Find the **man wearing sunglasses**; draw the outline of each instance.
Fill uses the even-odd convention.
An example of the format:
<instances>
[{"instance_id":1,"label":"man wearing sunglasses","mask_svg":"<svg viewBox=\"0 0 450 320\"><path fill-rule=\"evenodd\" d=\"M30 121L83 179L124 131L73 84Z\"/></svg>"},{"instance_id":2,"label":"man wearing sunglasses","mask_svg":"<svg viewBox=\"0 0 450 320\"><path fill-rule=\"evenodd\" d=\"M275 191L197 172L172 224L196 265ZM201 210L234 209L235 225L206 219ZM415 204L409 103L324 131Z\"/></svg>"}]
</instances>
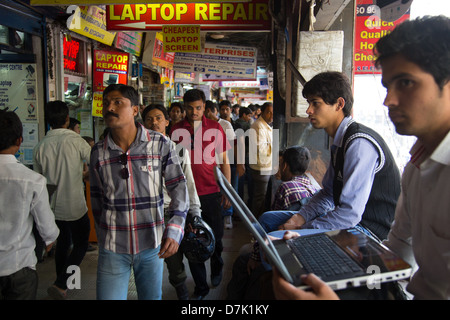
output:
<instances>
[{"instance_id":1,"label":"man wearing sunglasses","mask_svg":"<svg viewBox=\"0 0 450 320\"><path fill-rule=\"evenodd\" d=\"M135 119L139 111L139 100L137 91L132 87L121 84L112 84L103 91L103 117L110 131L104 140L100 141L93 147L90 167L92 208L96 224L96 228L99 244L99 255L97 277L97 298L119 300L127 298L129 280L132 267L139 299L160 300L162 292L163 259L176 253L183 234L185 219L189 206L189 198L184 175L174 148L169 139L156 132L146 130L141 124L136 124ZM169 208L170 219L165 226L164 217L163 180L171 200Z\"/></svg>"}]
</instances>

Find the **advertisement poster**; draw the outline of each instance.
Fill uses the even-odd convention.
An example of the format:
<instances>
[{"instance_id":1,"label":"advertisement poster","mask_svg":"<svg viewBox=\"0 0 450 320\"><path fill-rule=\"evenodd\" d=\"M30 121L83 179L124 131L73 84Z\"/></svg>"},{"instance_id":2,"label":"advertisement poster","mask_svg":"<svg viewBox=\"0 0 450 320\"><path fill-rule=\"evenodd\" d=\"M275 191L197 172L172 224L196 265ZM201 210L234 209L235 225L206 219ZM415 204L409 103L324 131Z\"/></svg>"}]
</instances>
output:
<instances>
[{"instance_id":1,"label":"advertisement poster","mask_svg":"<svg viewBox=\"0 0 450 320\"><path fill-rule=\"evenodd\" d=\"M376 69L374 65L375 57L373 53L373 48L378 40L389 33L399 24L404 21L409 19L409 10L397 20L392 22L384 21L380 19L380 10L378 6L374 5L372 0L358 0L355 23L355 37L354 60L354 66L355 74L378 74L382 72Z\"/></svg>"},{"instance_id":2,"label":"advertisement poster","mask_svg":"<svg viewBox=\"0 0 450 320\"><path fill-rule=\"evenodd\" d=\"M107 86L111 84L116 84L118 83L127 84L129 59L129 54L120 52L100 50L94 50L94 64L93 87L94 89L92 115L95 116L101 116L101 108L102 104L101 101L102 93Z\"/></svg>"},{"instance_id":3,"label":"advertisement poster","mask_svg":"<svg viewBox=\"0 0 450 320\"><path fill-rule=\"evenodd\" d=\"M24 63L0 63L0 109L16 112L22 122L38 122L37 96L36 73L36 64Z\"/></svg>"},{"instance_id":4,"label":"advertisement poster","mask_svg":"<svg viewBox=\"0 0 450 320\"><path fill-rule=\"evenodd\" d=\"M143 33L141 32L117 32L117 34L115 42L115 47L124 51L132 54L139 57L141 54L142 41Z\"/></svg>"},{"instance_id":5,"label":"advertisement poster","mask_svg":"<svg viewBox=\"0 0 450 320\"><path fill-rule=\"evenodd\" d=\"M173 68L174 59L175 53L173 52L165 52L164 48L163 35L161 32L157 32L155 37L153 50L153 54L152 63L153 65L165 68Z\"/></svg>"},{"instance_id":6,"label":"advertisement poster","mask_svg":"<svg viewBox=\"0 0 450 320\"><path fill-rule=\"evenodd\" d=\"M257 49L253 47L242 47L227 45L206 43L201 53L194 53L176 52L173 67L174 71L187 72L194 72L206 74L223 75L249 79L255 79L257 74Z\"/></svg>"}]
</instances>

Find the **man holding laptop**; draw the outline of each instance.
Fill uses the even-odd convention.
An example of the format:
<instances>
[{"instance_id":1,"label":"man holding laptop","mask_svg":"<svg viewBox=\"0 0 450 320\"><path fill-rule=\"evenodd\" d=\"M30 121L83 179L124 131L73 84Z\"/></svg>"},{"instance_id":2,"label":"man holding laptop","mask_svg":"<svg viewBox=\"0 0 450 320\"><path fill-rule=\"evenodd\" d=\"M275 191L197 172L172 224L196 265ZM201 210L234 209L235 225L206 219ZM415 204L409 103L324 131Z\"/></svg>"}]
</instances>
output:
<instances>
[{"instance_id":1,"label":"man holding laptop","mask_svg":"<svg viewBox=\"0 0 450 320\"><path fill-rule=\"evenodd\" d=\"M450 299L450 293L450 218L448 213L450 209L450 182L450 82L450 19L445 16L420 18L412 21L406 21L376 43L375 52L377 56L376 64L382 68L382 82L388 91L384 104L389 108L389 115L399 134L417 136L417 141L411 150L411 159L405 168L402 179L402 190L395 213L395 219L385 244L413 266L417 264L417 269L406 289L417 299ZM330 287L313 275L303 277L304 283L312 287L313 292L307 292L297 288L283 279L277 270L272 278L276 298L293 299L332 299L337 297Z\"/></svg>"}]
</instances>

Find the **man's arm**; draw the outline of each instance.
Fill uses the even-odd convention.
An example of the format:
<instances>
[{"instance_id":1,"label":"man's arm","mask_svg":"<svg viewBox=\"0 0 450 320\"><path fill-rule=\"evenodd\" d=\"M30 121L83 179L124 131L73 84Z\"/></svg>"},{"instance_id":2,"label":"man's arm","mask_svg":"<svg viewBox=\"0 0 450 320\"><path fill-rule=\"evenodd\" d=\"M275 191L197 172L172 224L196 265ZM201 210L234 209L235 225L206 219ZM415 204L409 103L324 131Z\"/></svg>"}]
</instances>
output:
<instances>
[{"instance_id":1,"label":"man's arm","mask_svg":"<svg viewBox=\"0 0 450 320\"><path fill-rule=\"evenodd\" d=\"M327 180L324 176L324 188L316 195L311 200L298 214L293 216L284 226L286 229L299 228L299 227L311 229L343 229L353 227L360 222L371 191L379 156L377 151L371 142L363 138L358 138L353 141L348 148L345 155L343 173L343 186L340 198L340 204L329 211L325 211L321 212L317 210L319 206L318 202L319 196L323 199L328 198L330 207L333 202L333 193L332 184L334 172L330 170L327 171ZM320 208L325 209L325 206Z\"/></svg>"},{"instance_id":2,"label":"man's arm","mask_svg":"<svg viewBox=\"0 0 450 320\"><path fill-rule=\"evenodd\" d=\"M47 247L51 246L56 240L59 234L59 230L55 222L55 217L50 207L48 194L46 184L46 180L43 176L39 184L40 188L34 191L33 198L30 208L30 214L32 215L36 225L37 230L45 243Z\"/></svg>"},{"instance_id":3,"label":"man's arm","mask_svg":"<svg viewBox=\"0 0 450 320\"><path fill-rule=\"evenodd\" d=\"M305 224L302 228L339 229L343 229L353 227L360 222L372 188L375 174L375 170L379 162L379 157L378 152L371 142L363 138L358 138L353 141L348 148L344 157L343 180L343 186L340 198L340 204L327 214Z\"/></svg>"}]
</instances>

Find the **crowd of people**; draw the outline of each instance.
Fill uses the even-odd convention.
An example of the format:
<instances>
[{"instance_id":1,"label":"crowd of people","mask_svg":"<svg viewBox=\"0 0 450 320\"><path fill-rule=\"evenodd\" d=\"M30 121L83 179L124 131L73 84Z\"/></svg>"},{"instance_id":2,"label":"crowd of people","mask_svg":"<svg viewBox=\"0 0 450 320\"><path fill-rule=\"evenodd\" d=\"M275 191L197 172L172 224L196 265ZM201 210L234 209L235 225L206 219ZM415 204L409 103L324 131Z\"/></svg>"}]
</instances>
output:
<instances>
[{"instance_id":1,"label":"crowd of people","mask_svg":"<svg viewBox=\"0 0 450 320\"><path fill-rule=\"evenodd\" d=\"M219 104L206 100L203 90L191 89L184 94L182 103L174 102L168 110L162 105L152 104L140 111L138 92L133 87L121 84L111 84L103 91L103 117L109 131L93 146L71 128L68 105L61 101L48 102L45 107L45 115L51 129L33 150L34 172L21 164L14 157L22 142L22 124L14 112L0 111L0 237L0 299L34 299L37 291L35 239L39 238L48 250L57 242L55 254L56 280L47 290L52 297L63 300L67 294L67 266L80 266L89 245L90 226L82 179L89 179L91 202L98 242L97 300L127 299L129 278L133 271L139 299L162 299L163 260L167 264L170 284L174 287L179 299L204 299L209 292L205 262L187 261L195 284L194 294L190 296L185 283L187 278L180 244L187 229L192 232L191 220L198 216L212 229L215 239L214 250L210 258L211 286L218 286L222 282L224 263L222 257L224 228L232 228L233 208L216 183L214 171L217 166L243 199L248 193L247 204L266 231L308 229L338 230L354 227L387 246L417 269L406 288L414 297L420 299L448 299L450 295L449 241L450 205L445 195L449 193L450 85L450 19L442 17L426 17L403 23L376 44L375 51L387 94L384 103L399 134L417 136L417 141L411 150L411 158L402 176L387 145L378 133L354 120L352 116L353 99L350 81L340 72L325 72L317 74L304 85L302 93L309 106L306 112L313 127L324 130L332 140L330 163L319 188L306 172L312 156L305 146L291 146L277 153L272 127L274 107L269 101L261 106L241 107L223 99ZM308 275L302 280L313 289L306 292L285 281L278 271L261 263L258 245L238 257L233 267L233 277L228 286L229 299L258 298L263 290L249 284L256 278L269 285L272 297L283 299L336 299L340 296L314 275ZM270 189L276 177L281 182L272 196ZM286 237L297 236L288 230Z\"/></svg>"}]
</instances>

